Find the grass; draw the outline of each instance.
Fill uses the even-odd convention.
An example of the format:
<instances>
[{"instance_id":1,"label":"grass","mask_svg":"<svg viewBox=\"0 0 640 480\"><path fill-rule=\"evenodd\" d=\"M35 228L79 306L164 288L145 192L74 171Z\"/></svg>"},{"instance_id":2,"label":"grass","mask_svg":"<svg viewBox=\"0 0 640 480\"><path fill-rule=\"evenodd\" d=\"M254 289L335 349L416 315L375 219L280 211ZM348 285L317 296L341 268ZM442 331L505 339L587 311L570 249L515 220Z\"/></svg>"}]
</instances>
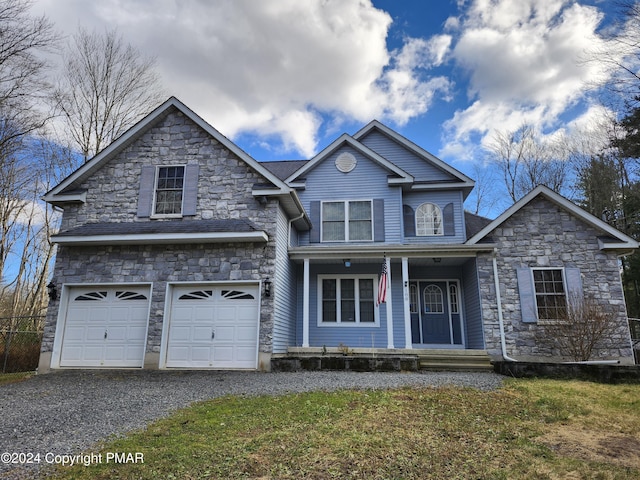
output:
<instances>
[{"instance_id":1,"label":"grass","mask_svg":"<svg viewBox=\"0 0 640 480\"><path fill-rule=\"evenodd\" d=\"M267 479L540 479L640 479L640 385L603 385L577 381L511 380L500 391L488 392L453 387L295 394L278 397L226 397L196 404L150 426L146 429L106 443L99 448L104 456L109 452L144 453L144 464L105 464L57 468L55 479L198 479L213 478L236 479L252 478Z\"/></svg>"},{"instance_id":2,"label":"grass","mask_svg":"<svg viewBox=\"0 0 640 480\"><path fill-rule=\"evenodd\" d=\"M8 373L0 373L0 385L12 383L15 383L31 378L34 374L33 370L28 372Z\"/></svg>"}]
</instances>

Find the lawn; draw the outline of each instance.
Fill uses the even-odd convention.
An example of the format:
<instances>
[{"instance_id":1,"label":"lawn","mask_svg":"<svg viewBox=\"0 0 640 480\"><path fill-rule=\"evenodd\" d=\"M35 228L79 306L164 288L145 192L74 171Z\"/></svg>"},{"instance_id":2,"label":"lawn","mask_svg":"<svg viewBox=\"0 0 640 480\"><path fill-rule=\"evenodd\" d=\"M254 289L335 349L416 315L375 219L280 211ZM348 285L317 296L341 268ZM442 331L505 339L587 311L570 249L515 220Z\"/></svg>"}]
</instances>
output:
<instances>
[{"instance_id":1,"label":"lawn","mask_svg":"<svg viewBox=\"0 0 640 480\"><path fill-rule=\"evenodd\" d=\"M227 397L196 404L127 437L113 440L88 453L103 453L103 463L87 466L59 467L55 479L202 479L206 478L313 479L347 478L364 479L640 479L640 385L604 385L579 381L509 380L501 390L490 392L453 387L295 394L278 397ZM114 452L142 454L145 463L114 464L106 462L107 454Z\"/></svg>"}]
</instances>

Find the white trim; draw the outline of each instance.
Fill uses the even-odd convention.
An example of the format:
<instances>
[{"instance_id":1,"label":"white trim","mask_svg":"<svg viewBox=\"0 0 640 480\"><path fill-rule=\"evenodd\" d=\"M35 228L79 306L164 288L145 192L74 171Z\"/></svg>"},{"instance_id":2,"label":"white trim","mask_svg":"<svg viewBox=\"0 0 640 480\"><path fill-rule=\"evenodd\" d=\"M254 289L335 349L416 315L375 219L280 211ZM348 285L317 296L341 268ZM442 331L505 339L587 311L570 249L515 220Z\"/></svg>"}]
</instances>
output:
<instances>
[{"instance_id":1,"label":"white trim","mask_svg":"<svg viewBox=\"0 0 640 480\"><path fill-rule=\"evenodd\" d=\"M303 266L303 332L303 338L302 347L309 347L309 320L310 284L310 265L309 258L305 258Z\"/></svg>"},{"instance_id":2,"label":"white trim","mask_svg":"<svg viewBox=\"0 0 640 480\"><path fill-rule=\"evenodd\" d=\"M620 240L620 243L607 243L601 242L602 248L606 245L610 249L635 249L639 246L638 242L582 209L576 205L547 187L540 185L531 191L521 199L510 207L497 218L475 235L466 241L466 245L472 245L476 244L491 232L519 211L537 197L541 195L559 207L567 211L589 225L595 228L605 232L611 236Z\"/></svg>"},{"instance_id":3,"label":"white trim","mask_svg":"<svg viewBox=\"0 0 640 480\"><path fill-rule=\"evenodd\" d=\"M417 285L418 307L419 331L421 340L423 334L422 325L423 319L429 317L423 317L426 313L423 309L423 292L420 292L420 283L444 283L446 287L445 292L443 292L443 301L446 301L449 322L450 344L444 344L413 343L414 348L459 348L466 349L467 341L466 321L467 317L463 302L464 294L461 283L461 279L455 278L412 278L409 283ZM451 309L451 303L449 293L449 286L455 283L458 293L458 313L453 313ZM453 315L458 315L461 340L460 344L454 343ZM409 334L409 340L412 340L411 331Z\"/></svg>"},{"instance_id":4,"label":"white trim","mask_svg":"<svg viewBox=\"0 0 640 480\"><path fill-rule=\"evenodd\" d=\"M321 201L320 216L320 242L323 243L373 242L375 237L374 228L374 210L373 199L348 199L346 200L327 200ZM349 233L350 233L349 224L350 220L349 215L349 204L353 202L366 202L370 203L371 239L351 240ZM343 203L344 207L344 221L343 219L344 226L345 240L324 240L324 231L323 227L324 221L324 205L327 203Z\"/></svg>"},{"instance_id":5,"label":"white trim","mask_svg":"<svg viewBox=\"0 0 640 480\"><path fill-rule=\"evenodd\" d=\"M427 201L429 202L424 202L417 207L414 212L415 232L417 237L423 238L424 237L433 237L444 236L444 224L443 209L437 204L433 202ZM427 205L431 205L436 209L432 212L432 217L436 217L433 215L436 211L438 216L439 214L440 224L439 233L425 234L418 234L418 212L422 207L426 207ZM436 223L433 220L431 223L433 225Z\"/></svg>"},{"instance_id":6,"label":"white trim","mask_svg":"<svg viewBox=\"0 0 640 480\"><path fill-rule=\"evenodd\" d=\"M387 244L381 245L377 242L372 244L349 245L342 242L335 242L339 244L328 244L317 246L289 247L289 257L293 260L301 260L305 258L310 258L316 260L341 259L349 257L353 259L382 257L385 253L394 257L401 256L407 256L411 258L431 258L435 257L450 258L468 258L475 257L478 252L492 252L497 245L483 243L478 245L456 244Z\"/></svg>"},{"instance_id":7,"label":"white trim","mask_svg":"<svg viewBox=\"0 0 640 480\"><path fill-rule=\"evenodd\" d=\"M379 307L375 305L378 278L377 275L363 274L350 275L348 274L318 274L317 279L317 327L322 328L330 328L334 327L347 328L363 328L380 327L380 322ZM356 317L353 322L346 322L341 320L341 311L340 307L341 297L341 288L336 284L336 322L323 322L322 318L323 308L323 279L338 280L354 280L355 310ZM360 321L359 296L359 280L372 280L373 295L371 301L373 306L374 322L364 322Z\"/></svg>"},{"instance_id":8,"label":"white trim","mask_svg":"<svg viewBox=\"0 0 640 480\"><path fill-rule=\"evenodd\" d=\"M220 232L186 233L155 233L123 235L59 236L55 235L51 237L51 242L61 245L125 245L148 244L172 244L238 242L268 242L268 236L266 232L262 231L257 231L253 232Z\"/></svg>"},{"instance_id":9,"label":"white trim","mask_svg":"<svg viewBox=\"0 0 640 480\"><path fill-rule=\"evenodd\" d=\"M569 306L568 287L566 280L565 266L559 267L539 267L533 266L528 268L531 279L531 283L533 290L533 294L535 305L535 309L536 319L538 322L542 321L542 322L555 319L542 319L539 317L538 292L536 292L534 271L557 270L561 271L565 302L565 306Z\"/></svg>"},{"instance_id":10,"label":"white trim","mask_svg":"<svg viewBox=\"0 0 640 480\"><path fill-rule=\"evenodd\" d=\"M63 342L68 310L72 299L70 293L73 288L116 288L120 286L125 287L144 287L149 289L148 296L147 320L146 324L145 339L148 338L148 334L153 288L153 282L109 282L87 283L63 283L61 290L60 300L58 306L54 339L51 355L50 369L54 369L67 368L71 369L83 367L60 367ZM146 352L147 342L145 341L145 348L140 368L144 367L144 359ZM86 367L89 368L98 368L96 367Z\"/></svg>"},{"instance_id":11,"label":"white trim","mask_svg":"<svg viewBox=\"0 0 640 480\"><path fill-rule=\"evenodd\" d=\"M298 170L288 177L285 181L287 185L291 185L303 175L314 168L320 163L333 154L340 147L347 145L368 158L399 177L399 179L394 179L394 184L402 183L410 184L414 182L414 177L377 153L359 142L348 134L344 133L328 146L320 152ZM296 184L303 183L298 181Z\"/></svg>"},{"instance_id":12,"label":"white trim","mask_svg":"<svg viewBox=\"0 0 640 480\"><path fill-rule=\"evenodd\" d=\"M463 183L463 187L471 188L475 185L475 181L468 177L458 170L449 165L411 141L401 135L397 132L391 129L377 120L373 120L359 131L353 135L353 138L359 141L363 137L367 135L372 129L377 129L385 135L403 147L411 151L423 159L433 164L438 168L455 177ZM451 188L452 183L449 183L447 188Z\"/></svg>"},{"instance_id":13,"label":"white trim","mask_svg":"<svg viewBox=\"0 0 640 480\"><path fill-rule=\"evenodd\" d=\"M173 164L169 165L155 165L154 182L150 219L182 218L183 216L184 207L186 171L187 167L186 164ZM176 168L181 166L183 169L183 175L182 180L183 182L181 200L180 211L179 213L163 214L156 214L157 195L159 175L160 168Z\"/></svg>"},{"instance_id":14,"label":"white trim","mask_svg":"<svg viewBox=\"0 0 640 480\"><path fill-rule=\"evenodd\" d=\"M405 348L410 349L412 348L411 318L410 303L410 283L409 278L408 257L402 257L402 279L403 283L404 305L404 318Z\"/></svg>"},{"instance_id":15,"label":"white trim","mask_svg":"<svg viewBox=\"0 0 640 480\"><path fill-rule=\"evenodd\" d=\"M192 286L214 286L231 285L235 286L240 285L246 285L254 287L258 287L256 302L257 302L257 323L256 350L256 358L255 369L258 369L260 336L262 296L263 286L262 280L258 281L230 280L221 280L219 281L175 281L167 282L165 289L165 304L162 322L162 333L159 358L159 369L174 370L189 370L189 368L169 367L166 366L167 360L168 348L169 330L173 305L173 292L175 287ZM217 369L213 366L212 370ZM240 370L248 370L246 369L237 369ZM223 368L228 370L228 367Z\"/></svg>"},{"instance_id":16,"label":"white trim","mask_svg":"<svg viewBox=\"0 0 640 480\"><path fill-rule=\"evenodd\" d=\"M392 282L391 261L390 257L386 257L385 260L386 264L387 276L387 284L386 307L387 340L388 344L387 348L394 349L393 317L392 298L392 288L391 290ZM375 290L375 283L374 288Z\"/></svg>"}]
</instances>

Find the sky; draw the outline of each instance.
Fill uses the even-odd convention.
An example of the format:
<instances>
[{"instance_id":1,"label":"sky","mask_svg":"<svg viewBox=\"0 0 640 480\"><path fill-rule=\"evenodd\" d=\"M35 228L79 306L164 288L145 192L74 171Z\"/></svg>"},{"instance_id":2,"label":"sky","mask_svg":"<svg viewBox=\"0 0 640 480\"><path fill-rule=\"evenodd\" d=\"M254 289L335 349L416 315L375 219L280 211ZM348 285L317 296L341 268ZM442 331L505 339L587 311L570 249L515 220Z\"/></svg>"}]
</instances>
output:
<instances>
[{"instance_id":1,"label":"sky","mask_svg":"<svg viewBox=\"0 0 640 480\"><path fill-rule=\"evenodd\" d=\"M611 1L601 0L372 0L100 0L34 0L33 14L46 14L64 35L72 35L79 25L100 31L117 27L125 40L155 59L167 97L175 96L258 160L309 159L345 131L351 135L375 118L472 177L473 167L483 160L483 149L495 133L518 129L524 123L535 125L545 136L587 127L602 110L597 101L597 88L608 76L600 64L584 61L590 52L602 47L602 34L612 23Z\"/></svg>"}]
</instances>

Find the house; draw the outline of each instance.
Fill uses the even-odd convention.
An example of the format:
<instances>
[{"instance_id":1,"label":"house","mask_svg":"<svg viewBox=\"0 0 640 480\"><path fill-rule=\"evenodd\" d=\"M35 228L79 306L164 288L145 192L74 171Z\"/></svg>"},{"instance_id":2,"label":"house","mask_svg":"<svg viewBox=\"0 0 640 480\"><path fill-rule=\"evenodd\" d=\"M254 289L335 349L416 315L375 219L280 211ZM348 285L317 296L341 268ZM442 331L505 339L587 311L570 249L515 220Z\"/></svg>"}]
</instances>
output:
<instances>
[{"instance_id":1,"label":"house","mask_svg":"<svg viewBox=\"0 0 640 480\"><path fill-rule=\"evenodd\" d=\"M49 304L39 370L66 368L194 368L269 370L272 359L282 355L343 348L405 353L429 349L482 351L494 359L545 361L564 359L551 342L545 342L545 327L573 295L587 295L616 313L617 330L598 346L595 359L634 362L617 258L638 247L637 242L548 189L539 186L493 221L464 212L463 202L475 185L468 177L379 122L371 122L354 135L343 134L309 161L258 162L175 98L171 98L46 194L44 200L64 211L59 233L52 238L58 249L52 282L61 294ZM386 288L380 288L383 269Z\"/></svg>"}]
</instances>

